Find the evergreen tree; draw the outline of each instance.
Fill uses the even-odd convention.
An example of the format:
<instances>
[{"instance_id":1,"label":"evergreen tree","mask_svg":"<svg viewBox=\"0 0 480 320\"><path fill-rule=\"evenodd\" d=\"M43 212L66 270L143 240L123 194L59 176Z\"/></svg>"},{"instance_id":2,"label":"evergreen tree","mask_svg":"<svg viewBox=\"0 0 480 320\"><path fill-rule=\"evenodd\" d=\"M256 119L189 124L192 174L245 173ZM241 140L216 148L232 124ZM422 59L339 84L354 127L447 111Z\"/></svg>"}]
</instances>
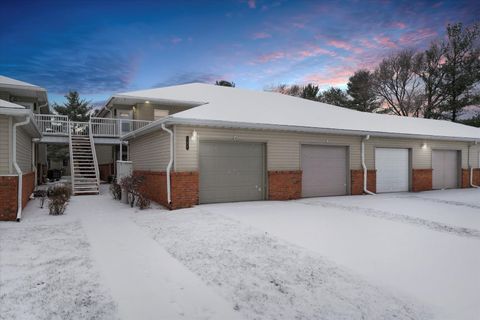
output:
<instances>
[{"instance_id":1,"label":"evergreen tree","mask_svg":"<svg viewBox=\"0 0 480 320\"><path fill-rule=\"evenodd\" d=\"M381 105L381 99L375 94L374 85L374 78L373 74L369 70L362 69L355 72L354 75L349 78L349 82L347 84L347 93L352 99L349 104L350 108L365 112L375 112Z\"/></svg>"},{"instance_id":2,"label":"evergreen tree","mask_svg":"<svg viewBox=\"0 0 480 320\"><path fill-rule=\"evenodd\" d=\"M302 98L312 100L318 100L319 88L317 85L311 84L307 84L307 85L303 87L301 95Z\"/></svg>"},{"instance_id":3,"label":"evergreen tree","mask_svg":"<svg viewBox=\"0 0 480 320\"><path fill-rule=\"evenodd\" d=\"M319 94L318 101L329 104L337 106L344 107L348 108L350 106L350 102L348 97L346 93L341 89L332 87L327 90Z\"/></svg>"},{"instance_id":4,"label":"evergreen tree","mask_svg":"<svg viewBox=\"0 0 480 320\"><path fill-rule=\"evenodd\" d=\"M92 109L89 102L84 99L80 99L79 93L76 91L70 91L65 97L67 101L61 105L54 103L52 108L59 114L68 116L71 121L89 121L89 114Z\"/></svg>"}]
</instances>

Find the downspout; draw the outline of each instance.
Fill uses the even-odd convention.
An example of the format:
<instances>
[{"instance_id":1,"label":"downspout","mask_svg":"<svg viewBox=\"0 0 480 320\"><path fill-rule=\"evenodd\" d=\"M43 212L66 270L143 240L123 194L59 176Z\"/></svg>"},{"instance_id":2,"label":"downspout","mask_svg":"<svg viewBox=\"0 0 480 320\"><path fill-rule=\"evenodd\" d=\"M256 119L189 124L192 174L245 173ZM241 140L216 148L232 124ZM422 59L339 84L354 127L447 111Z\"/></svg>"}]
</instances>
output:
<instances>
[{"instance_id":1,"label":"downspout","mask_svg":"<svg viewBox=\"0 0 480 320\"><path fill-rule=\"evenodd\" d=\"M173 132L169 129L165 127L164 123L161 123L161 128L165 131L169 133L170 137L170 157L169 162L166 169L167 189L167 199L169 206L171 203L171 189L170 174L173 163L174 155L173 157L174 147L173 139L174 137Z\"/></svg>"},{"instance_id":2,"label":"downspout","mask_svg":"<svg viewBox=\"0 0 480 320\"><path fill-rule=\"evenodd\" d=\"M18 222L21 220L22 208L22 187L23 189L22 182L23 174L17 162L16 148L17 132L17 128L24 125L28 124L30 122L30 118L31 117L27 116L25 121L16 123L13 126L12 140L13 146L13 155L12 161L15 169L18 175L18 181L17 204L17 215L16 219Z\"/></svg>"},{"instance_id":3,"label":"downspout","mask_svg":"<svg viewBox=\"0 0 480 320\"><path fill-rule=\"evenodd\" d=\"M374 195L376 194L372 192L367 189L367 176L368 178L367 172L368 174L367 168L365 162L365 141L370 139L370 135L368 135L361 139L361 159L363 171L363 192L367 194Z\"/></svg>"},{"instance_id":4,"label":"downspout","mask_svg":"<svg viewBox=\"0 0 480 320\"><path fill-rule=\"evenodd\" d=\"M36 152L35 143L33 139L32 141L32 167L34 174L34 186L36 189L37 185L37 174L36 161L35 156Z\"/></svg>"},{"instance_id":5,"label":"downspout","mask_svg":"<svg viewBox=\"0 0 480 320\"><path fill-rule=\"evenodd\" d=\"M469 146L468 153L469 160L470 172L470 186L474 188L480 188L480 187L474 184L473 181L473 177L474 171L473 167L470 162L471 158L471 149L473 146L478 144L478 142L476 140L474 143Z\"/></svg>"}]
</instances>

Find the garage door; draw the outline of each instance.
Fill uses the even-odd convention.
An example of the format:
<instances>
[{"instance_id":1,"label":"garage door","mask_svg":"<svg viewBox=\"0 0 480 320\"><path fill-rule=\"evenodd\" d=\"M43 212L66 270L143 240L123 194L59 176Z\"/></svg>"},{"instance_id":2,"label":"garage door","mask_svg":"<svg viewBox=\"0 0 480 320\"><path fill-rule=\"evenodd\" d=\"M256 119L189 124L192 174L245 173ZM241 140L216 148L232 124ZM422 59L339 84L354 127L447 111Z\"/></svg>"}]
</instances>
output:
<instances>
[{"instance_id":1,"label":"garage door","mask_svg":"<svg viewBox=\"0 0 480 320\"><path fill-rule=\"evenodd\" d=\"M301 152L302 182L302 197L315 197L322 196L343 195L347 194L347 172L348 166L347 147L307 145L301 145Z\"/></svg>"},{"instance_id":2,"label":"garage door","mask_svg":"<svg viewBox=\"0 0 480 320\"><path fill-rule=\"evenodd\" d=\"M432 180L433 189L438 189L457 188L458 186L459 167L458 156L458 152L454 150L433 150L432 153L433 182Z\"/></svg>"},{"instance_id":3,"label":"garage door","mask_svg":"<svg viewBox=\"0 0 480 320\"><path fill-rule=\"evenodd\" d=\"M209 203L241 201L264 200L264 175L264 145L260 143L213 142L201 142L199 149L199 199L200 203Z\"/></svg>"},{"instance_id":4,"label":"garage door","mask_svg":"<svg viewBox=\"0 0 480 320\"><path fill-rule=\"evenodd\" d=\"M400 192L409 191L409 153L408 149L392 148L375 148L375 155L376 179L376 189L377 193L388 192Z\"/></svg>"}]
</instances>

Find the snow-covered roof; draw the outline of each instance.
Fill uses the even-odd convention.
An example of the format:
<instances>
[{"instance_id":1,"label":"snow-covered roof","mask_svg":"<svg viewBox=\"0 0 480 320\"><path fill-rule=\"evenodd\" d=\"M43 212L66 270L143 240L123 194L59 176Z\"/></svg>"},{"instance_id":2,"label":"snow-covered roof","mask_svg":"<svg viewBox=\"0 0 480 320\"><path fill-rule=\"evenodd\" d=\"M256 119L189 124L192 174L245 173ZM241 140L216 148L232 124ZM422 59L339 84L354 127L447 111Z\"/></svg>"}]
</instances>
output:
<instances>
[{"instance_id":1,"label":"snow-covered roof","mask_svg":"<svg viewBox=\"0 0 480 320\"><path fill-rule=\"evenodd\" d=\"M20 105L16 104L0 99L0 108L20 109L25 109L25 107Z\"/></svg>"},{"instance_id":2,"label":"snow-covered roof","mask_svg":"<svg viewBox=\"0 0 480 320\"><path fill-rule=\"evenodd\" d=\"M138 99L151 100L177 101L199 106L172 115L139 130L135 135L148 131L162 123L179 124L209 125L214 126L304 131L316 131L351 134L368 134L382 136L394 136L450 139L459 140L480 140L480 129L448 121L406 117L361 112L349 109L272 92L257 91L195 83L183 85L122 93L111 97L134 97Z\"/></svg>"},{"instance_id":3,"label":"snow-covered roof","mask_svg":"<svg viewBox=\"0 0 480 320\"><path fill-rule=\"evenodd\" d=\"M0 91L6 91L15 96L30 97L36 98L42 103L47 103L48 99L46 89L32 84L11 78L1 75L0 76Z\"/></svg>"}]
</instances>

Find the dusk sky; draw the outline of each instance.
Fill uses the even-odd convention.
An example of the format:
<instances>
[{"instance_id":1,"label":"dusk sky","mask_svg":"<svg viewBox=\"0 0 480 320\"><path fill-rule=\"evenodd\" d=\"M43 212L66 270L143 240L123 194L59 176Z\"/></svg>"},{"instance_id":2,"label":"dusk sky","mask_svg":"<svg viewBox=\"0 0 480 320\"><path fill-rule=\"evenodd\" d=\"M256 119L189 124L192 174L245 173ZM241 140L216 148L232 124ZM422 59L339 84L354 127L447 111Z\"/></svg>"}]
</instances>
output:
<instances>
[{"instance_id":1,"label":"dusk sky","mask_svg":"<svg viewBox=\"0 0 480 320\"><path fill-rule=\"evenodd\" d=\"M415 3L411 1L245 1L89 1L20 1L6 0L0 12L0 74L35 84L47 88L51 102L63 100L63 95L70 89L79 91L82 96L94 102L105 100L112 93L192 82L213 82L220 79L233 80L237 86L261 90L270 85L313 82L324 88L331 86L344 86L352 72L361 67L372 68L383 57L393 51L408 47L424 48L430 41L443 35L447 23L462 22L468 25L480 17L480 1L425 1Z\"/></svg>"}]
</instances>

